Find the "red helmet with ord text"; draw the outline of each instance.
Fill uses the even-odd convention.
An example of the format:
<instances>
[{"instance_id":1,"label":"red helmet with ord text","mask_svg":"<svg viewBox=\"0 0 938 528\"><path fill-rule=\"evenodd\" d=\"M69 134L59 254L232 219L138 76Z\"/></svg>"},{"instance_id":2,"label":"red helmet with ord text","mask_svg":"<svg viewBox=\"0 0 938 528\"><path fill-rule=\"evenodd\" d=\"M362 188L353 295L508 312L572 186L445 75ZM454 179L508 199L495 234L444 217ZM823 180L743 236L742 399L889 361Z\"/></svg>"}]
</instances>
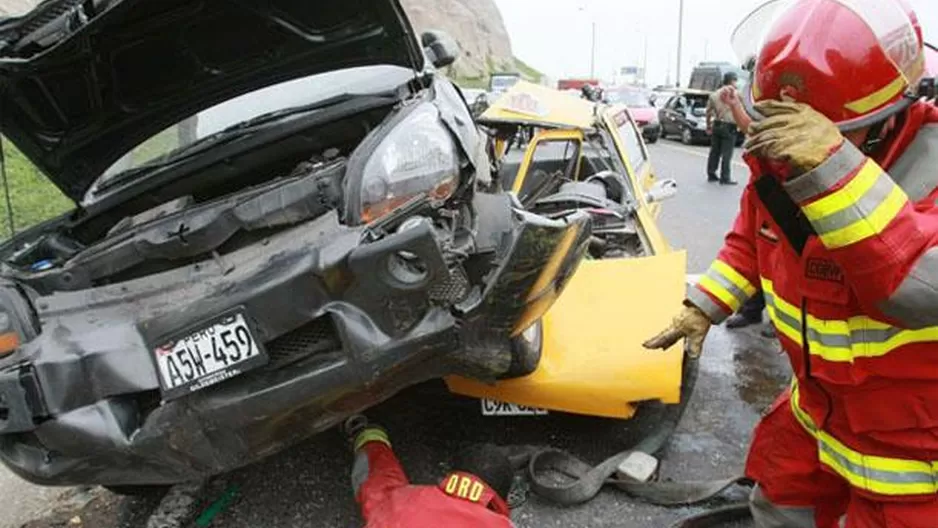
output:
<instances>
[{"instance_id":1,"label":"red helmet with ord text","mask_svg":"<svg viewBox=\"0 0 938 528\"><path fill-rule=\"evenodd\" d=\"M762 5L745 18L733 33L733 45L741 60L752 64L752 78L745 98L747 102L775 99L791 99L808 104L846 131L874 124L905 108L913 101L925 69L922 33L918 18L905 0L773 0Z\"/></svg>"}]
</instances>

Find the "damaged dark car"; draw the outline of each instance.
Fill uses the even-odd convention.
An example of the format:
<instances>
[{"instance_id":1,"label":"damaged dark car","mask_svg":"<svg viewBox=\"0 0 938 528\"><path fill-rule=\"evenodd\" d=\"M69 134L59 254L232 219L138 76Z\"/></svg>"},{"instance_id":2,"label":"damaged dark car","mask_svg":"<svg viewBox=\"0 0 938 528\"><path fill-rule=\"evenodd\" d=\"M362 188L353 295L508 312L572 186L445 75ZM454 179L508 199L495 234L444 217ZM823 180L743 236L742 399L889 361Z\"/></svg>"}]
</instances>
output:
<instances>
[{"instance_id":1,"label":"damaged dark car","mask_svg":"<svg viewBox=\"0 0 938 528\"><path fill-rule=\"evenodd\" d=\"M485 145L458 90L436 70L454 60L453 41L434 31L417 38L397 0L47 0L27 15L0 22L0 128L77 206L73 212L26 230L0 247L0 459L17 474L39 484L163 485L202 478L248 464L317 433L417 382L453 374L491 381L526 374L525 331L543 315L576 268L588 244L590 225L585 212L551 220L525 211L512 194L492 191Z\"/></svg>"}]
</instances>

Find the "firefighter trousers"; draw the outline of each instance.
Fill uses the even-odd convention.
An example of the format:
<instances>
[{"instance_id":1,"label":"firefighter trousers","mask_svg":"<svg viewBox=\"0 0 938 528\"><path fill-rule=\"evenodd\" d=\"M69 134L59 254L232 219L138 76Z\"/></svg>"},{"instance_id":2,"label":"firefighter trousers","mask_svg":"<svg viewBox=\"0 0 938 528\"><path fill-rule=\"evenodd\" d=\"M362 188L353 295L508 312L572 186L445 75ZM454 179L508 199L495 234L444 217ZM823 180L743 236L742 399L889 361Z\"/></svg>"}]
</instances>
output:
<instances>
[{"instance_id":1,"label":"firefighter trousers","mask_svg":"<svg viewBox=\"0 0 938 528\"><path fill-rule=\"evenodd\" d=\"M746 475L758 483L752 494L750 505L757 528L938 528L938 497L917 497L908 501L892 498L888 501L877 500L854 489L841 477L825 469L819 461L817 441L801 425L795 417L790 404L790 394L787 390L774 404L756 428L746 467Z\"/></svg>"}]
</instances>

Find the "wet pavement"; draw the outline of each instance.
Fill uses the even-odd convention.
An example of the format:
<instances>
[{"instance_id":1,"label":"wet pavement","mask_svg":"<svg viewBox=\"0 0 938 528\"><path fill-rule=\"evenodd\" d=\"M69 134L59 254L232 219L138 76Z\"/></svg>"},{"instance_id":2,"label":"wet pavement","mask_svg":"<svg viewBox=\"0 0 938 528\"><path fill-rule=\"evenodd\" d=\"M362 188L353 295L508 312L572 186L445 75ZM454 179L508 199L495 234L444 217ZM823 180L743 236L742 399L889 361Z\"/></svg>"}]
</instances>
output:
<instances>
[{"instance_id":1,"label":"wet pavement","mask_svg":"<svg viewBox=\"0 0 938 528\"><path fill-rule=\"evenodd\" d=\"M385 426L412 481L429 484L444 475L451 454L470 442L490 442L506 445L552 446L568 450L592 464L632 445L653 425L653 414L625 422L557 414L535 417L481 417L479 401L450 396L438 382L410 389L367 413L371 419ZM720 326L708 336L695 394L675 435L663 455L661 478L677 480L708 480L741 474L750 433L758 417L788 382L788 366L775 341L761 337L759 325L730 333ZM348 483L350 454L337 432L327 432L301 445L215 480L203 498L210 502L226 494L234 500L208 525L215 527L355 527L361 525ZM688 248L690 273L701 273L719 249L723 235L735 216L742 187L722 187L705 182L705 147L687 147L666 140L652 146L652 160L659 176L677 178L680 188L678 196L667 203L660 224L673 246ZM634 502L620 492L605 489L591 504L573 508L556 507L532 496L513 514L518 527L667 527L677 519L700 510L692 508L660 508ZM123 499L100 489L66 501L59 512L28 524L29 528L60 526L129 527L143 526L141 519L156 504L154 499ZM743 500L742 490L730 492L728 500ZM745 168L736 166L736 178L745 179Z\"/></svg>"}]
</instances>

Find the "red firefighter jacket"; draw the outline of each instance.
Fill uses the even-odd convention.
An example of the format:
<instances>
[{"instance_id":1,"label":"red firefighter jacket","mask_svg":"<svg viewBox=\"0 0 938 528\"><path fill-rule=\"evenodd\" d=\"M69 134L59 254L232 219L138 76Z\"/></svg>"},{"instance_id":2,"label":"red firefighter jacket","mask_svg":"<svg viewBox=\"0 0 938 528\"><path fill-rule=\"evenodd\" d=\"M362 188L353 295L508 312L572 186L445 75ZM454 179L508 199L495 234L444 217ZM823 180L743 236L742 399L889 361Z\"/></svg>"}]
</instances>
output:
<instances>
[{"instance_id":1,"label":"red firefighter jacket","mask_svg":"<svg viewBox=\"0 0 938 528\"><path fill-rule=\"evenodd\" d=\"M353 472L353 482L367 528L513 528L507 505L489 486L473 475L457 472L451 473L436 486L414 486L410 484L385 436L363 444L358 451Z\"/></svg>"},{"instance_id":2,"label":"red firefighter jacket","mask_svg":"<svg viewBox=\"0 0 938 528\"><path fill-rule=\"evenodd\" d=\"M815 171L782 183L782 187L814 230L799 255L758 196L753 183L761 174L757 160L746 159L754 174L743 194L740 213L716 260L696 286L689 289L688 299L719 323L760 289L764 292L767 309L795 373L792 408L803 427L817 439L820 462L863 493L881 498L933 497L938 491L938 206L938 109L927 103L914 104L885 155L876 162L846 142Z\"/></svg>"}]
</instances>

